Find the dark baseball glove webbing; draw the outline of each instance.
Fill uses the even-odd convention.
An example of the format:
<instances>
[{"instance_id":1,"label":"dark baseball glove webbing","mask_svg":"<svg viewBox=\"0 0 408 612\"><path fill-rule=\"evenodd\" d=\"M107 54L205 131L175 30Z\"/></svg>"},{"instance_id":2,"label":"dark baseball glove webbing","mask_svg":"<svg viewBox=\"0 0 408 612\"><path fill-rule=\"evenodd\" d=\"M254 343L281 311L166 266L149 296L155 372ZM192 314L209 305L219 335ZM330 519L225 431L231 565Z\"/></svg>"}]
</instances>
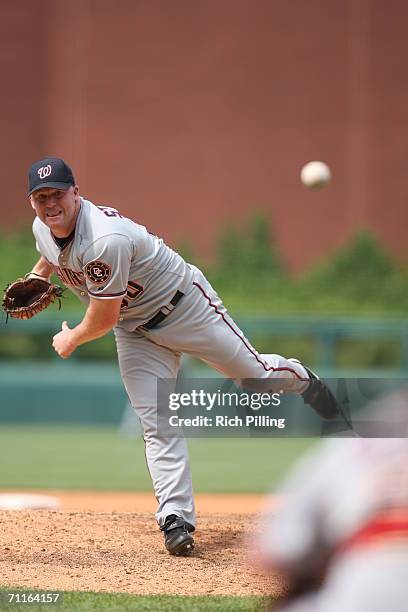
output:
<instances>
[{"instance_id":1,"label":"dark baseball glove webbing","mask_svg":"<svg viewBox=\"0 0 408 612\"><path fill-rule=\"evenodd\" d=\"M40 277L27 277L18 279L6 287L2 305L3 310L6 312L7 316L23 320L29 319L47 308L58 299L59 307L61 307L60 299L63 294L63 290L60 286L48 282L44 279Z\"/></svg>"}]
</instances>

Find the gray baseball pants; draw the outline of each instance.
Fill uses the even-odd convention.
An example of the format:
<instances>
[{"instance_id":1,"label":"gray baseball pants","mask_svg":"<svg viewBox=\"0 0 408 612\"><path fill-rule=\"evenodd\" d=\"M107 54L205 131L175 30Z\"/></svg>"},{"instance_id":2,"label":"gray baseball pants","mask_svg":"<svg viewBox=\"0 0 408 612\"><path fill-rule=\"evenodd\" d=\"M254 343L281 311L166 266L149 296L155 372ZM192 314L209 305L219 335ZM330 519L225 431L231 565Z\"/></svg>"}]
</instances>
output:
<instances>
[{"instance_id":1,"label":"gray baseball pants","mask_svg":"<svg viewBox=\"0 0 408 612\"><path fill-rule=\"evenodd\" d=\"M266 390L265 385L273 392L280 390L293 393L301 393L307 388L308 374L302 365L275 354L259 355L228 314L220 299L200 270L195 269L193 281L184 296L171 313L156 327L150 330L139 328L134 331L128 331L119 326L114 328L121 376L129 398L140 419L144 435L147 465L153 482L155 495L159 505L155 516L160 526L168 515L176 514L195 526L195 512L191 477L186 439L180 437L160 437L157 433L157 379L176 379L179 371L181 354L185 353L202 360L227 377L235 380L258 379L262 393Z\"/></svg>"}]
</instances>

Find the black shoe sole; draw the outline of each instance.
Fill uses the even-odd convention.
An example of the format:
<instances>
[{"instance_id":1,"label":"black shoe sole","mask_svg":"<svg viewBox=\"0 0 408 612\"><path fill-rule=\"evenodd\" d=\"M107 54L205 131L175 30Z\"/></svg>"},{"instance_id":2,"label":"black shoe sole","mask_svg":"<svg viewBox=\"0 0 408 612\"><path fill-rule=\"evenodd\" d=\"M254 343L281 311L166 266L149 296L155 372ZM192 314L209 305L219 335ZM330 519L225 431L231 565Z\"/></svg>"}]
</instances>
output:
<instances>
[{"instance_id":1,"label":"black shoe sole","mask_svg":"<svg viewBox=\"0 0 408 612\"><path fill-rule=\"evenodd\" d=\"M182 533L168 546L166 545L167 550L171 555L182 556L190 556L194 549L194 540L192 536L186 533Z\"/></svg>"}]
</instances>

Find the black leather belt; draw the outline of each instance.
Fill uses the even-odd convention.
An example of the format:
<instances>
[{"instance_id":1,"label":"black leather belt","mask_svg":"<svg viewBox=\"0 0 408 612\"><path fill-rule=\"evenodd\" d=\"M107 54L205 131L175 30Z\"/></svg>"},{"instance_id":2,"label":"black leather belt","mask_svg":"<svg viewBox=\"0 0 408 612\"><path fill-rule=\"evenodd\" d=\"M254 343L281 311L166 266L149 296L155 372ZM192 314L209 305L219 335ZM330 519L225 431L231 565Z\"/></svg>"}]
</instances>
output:
<instances>
[{"instance_id":1,"label":"black leather belt","mask_svg":"<svg viewBox=\"0 0 408 612\"><path fill-rule=\"evenodd\" d=\"M178 290L170 301L169 306L164 307L153 317L142 326L147 329L152 329L160 323L171 313L174 308L184 295L184 294ZM173 307L172 309L170 305Z\"/></svg>"}]
</instances>

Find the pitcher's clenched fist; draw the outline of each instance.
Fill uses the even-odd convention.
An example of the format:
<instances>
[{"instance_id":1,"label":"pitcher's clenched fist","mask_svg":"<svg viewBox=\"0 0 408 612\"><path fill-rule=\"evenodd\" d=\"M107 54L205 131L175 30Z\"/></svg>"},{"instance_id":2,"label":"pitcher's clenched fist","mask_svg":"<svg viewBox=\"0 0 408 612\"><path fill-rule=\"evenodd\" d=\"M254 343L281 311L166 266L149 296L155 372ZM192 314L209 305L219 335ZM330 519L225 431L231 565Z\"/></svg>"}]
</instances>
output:
<instances>
[{"instance_id":1,"label":"pitcher's clenched fist","mask_svg":"<svg viewBox=\"0 0 408 612\"><path fill-rule=\"evenodd\" d=\"M74 351L78 347L73 337L73 330L70 329L66 321L62 322L62 330L57 334L53 338L53 347L60 357L64 359L68 358Z\"/></svg>"}]
</instances>

